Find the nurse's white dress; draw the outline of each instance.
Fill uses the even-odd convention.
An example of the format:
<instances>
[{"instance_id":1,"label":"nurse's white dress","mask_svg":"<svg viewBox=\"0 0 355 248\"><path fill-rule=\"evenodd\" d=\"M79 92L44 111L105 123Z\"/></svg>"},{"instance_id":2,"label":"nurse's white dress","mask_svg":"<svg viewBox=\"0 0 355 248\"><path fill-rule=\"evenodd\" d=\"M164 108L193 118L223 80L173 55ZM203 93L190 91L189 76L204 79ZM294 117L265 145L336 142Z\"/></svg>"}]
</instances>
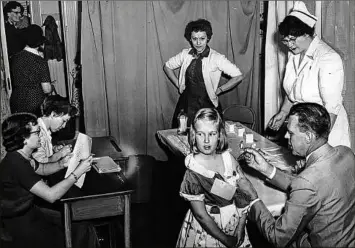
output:
<instances>
[{"instance_id":1,"label":"nurse's white dress","mask_svg":"<svg viewBox=\"0 0 355 248\"><path fill-rule=\"evenodd\" d=\"M330 112L338 116L329 136L329 143L333 146L342 145L350 147L350 129L347 114L342 103L343 101L342 93L344 84L344 73L342 59L334 50L323 41L315 36L308 49L300 65L299 63L300 55L296 55L290 54L287 62L283 86L288 97L292 103L309 102L317 103L322 105Z\"/></svg>"}]
</instances>

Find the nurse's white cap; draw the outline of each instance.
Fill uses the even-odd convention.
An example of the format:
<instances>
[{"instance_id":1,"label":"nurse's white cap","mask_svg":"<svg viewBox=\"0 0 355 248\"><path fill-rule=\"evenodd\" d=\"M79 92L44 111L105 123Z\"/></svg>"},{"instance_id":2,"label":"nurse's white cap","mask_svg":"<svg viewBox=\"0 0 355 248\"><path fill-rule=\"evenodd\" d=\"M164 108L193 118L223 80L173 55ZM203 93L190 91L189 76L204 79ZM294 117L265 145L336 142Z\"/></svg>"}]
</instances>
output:
<instances>
[{"instance_id":1,"label":"nurse's white cap","mask_svg":"<svg viewBox=\"0 0 355 248\"><path fill-rule=\"evenodd\" d=\"M293 16L299 19L303 22L309 26L313 28L314 27L317 20L317 17L313 15L308 11L304 2L302 1L296 1L292 10L289 15L289 16Z\"/></svg>"}]
</instances>

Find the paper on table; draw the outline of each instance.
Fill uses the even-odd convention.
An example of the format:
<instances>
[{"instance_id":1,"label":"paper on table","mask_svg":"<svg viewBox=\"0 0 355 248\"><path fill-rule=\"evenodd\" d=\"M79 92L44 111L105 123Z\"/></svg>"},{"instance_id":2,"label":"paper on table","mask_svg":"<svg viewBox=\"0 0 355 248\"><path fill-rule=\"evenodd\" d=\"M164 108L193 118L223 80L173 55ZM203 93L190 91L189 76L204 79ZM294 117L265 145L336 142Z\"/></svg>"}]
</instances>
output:
<instances>
[{"instance_id":1,"label":"paper on table","mask_svg":"<svg viewBox=\"0 0 355 248\"><path fill-rule=\"evenodd\" d=\"M102 157L94 158L93 166L95 170L99 173L105 173L120 172L121 170L121 169L118 163L115 162L112 158L108 156L106 156Z\"/></svg>"},{"instance_id":2,"label":"paper on table","mask_svg":"<svg viewBox=\"0 0 355 248\"><path fill-rule=\"evenodd\" d=\"M73 150L73 154L68 163L67 172L66 170L65 178L66 178L76 169L79 164L80 161L85 159L89 157L91 155L92 139L91 137L82 133L79 133ZM80 188L81 188L84 182L85 177L84 173L78 180L78 181L74 184Z\"/></svg>"}]
</instances>

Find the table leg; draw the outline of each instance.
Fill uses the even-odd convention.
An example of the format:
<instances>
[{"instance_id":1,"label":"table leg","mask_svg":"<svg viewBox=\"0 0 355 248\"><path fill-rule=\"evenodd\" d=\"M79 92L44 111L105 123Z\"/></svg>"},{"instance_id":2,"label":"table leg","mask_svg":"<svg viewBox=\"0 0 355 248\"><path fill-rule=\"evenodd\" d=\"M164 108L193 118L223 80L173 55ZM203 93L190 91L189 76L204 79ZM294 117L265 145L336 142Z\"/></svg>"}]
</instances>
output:
<instances>
[{"instance_id":1,"label":"table leg","mask_svg":"<svg viewBox=\"0 0 355 248\"><path fill-rule=\"evenodd\" d=\"M125 209L124 212L124 226L125 244L125 248L129 248L131 247L130 230L130 209L131 195L129 194L124 196Z\"/></svg>"},{"instance_id":2,"label":"table leg","mask_svg":"<svg viewBox=\"0 0 355 248\"><path fill-rule=\"evenodd\" d=\"M72 248L71 231L71 224L70 211L70 207L68 203L64 203L64 218L65 230L66 248Z\"/></svg>"}]
</instances>

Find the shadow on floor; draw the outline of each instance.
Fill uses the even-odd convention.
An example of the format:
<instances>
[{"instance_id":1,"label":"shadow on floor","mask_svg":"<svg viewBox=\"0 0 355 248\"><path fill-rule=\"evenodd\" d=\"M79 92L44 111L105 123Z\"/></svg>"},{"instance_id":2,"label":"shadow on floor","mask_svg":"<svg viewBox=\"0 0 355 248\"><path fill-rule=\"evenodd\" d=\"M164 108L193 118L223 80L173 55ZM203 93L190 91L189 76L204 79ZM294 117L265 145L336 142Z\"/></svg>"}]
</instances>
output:
<instances>
[{"instance_id":1,"label":"shadow on floor","mask_svg":"<svg viewBox=\"0 0 355 248\"><path fill-rule=\"evenodd\" d=\"M188 209L188 203L179 196L180 185L185 171L183 160L175 159L171 161L158 161L153 171L153 180L151 200L147 203L132 203L131 210L131 220L132 248L164 248L175 247L176 242L183 219ZM96 227L100 241L101 248L109 248L109 228L106 224L102 226ZM117 238L117 247L124 247L123 226L115 227L120 235ZM121 215L118 217L119 223L123 223L123 219Z\"/></svg>"},{"instance_id":2,"label":"shadow on floor","mask_svg":"<svg viewBox=\"0 0 355 248\"><path fill-rule=\"evenodd\" d=\"M175 158L169 161L158 161L153 171L153 180L151 201L148 203L132 204L131 219L132 248L171 248L175 247L181 226L186 213L189 207L188 203L179 196L179 190L185 171L184 161ZM256 226L248 224L248 232L253 241L253 247L273 248L259 233ZM98 228L101 248L110 248L108 240L108 227ZM117 239L117 247L124 247L123 225L118 228L120 235ZM123 223L123 219L120 215L120 223Z\"/></svg>"}]
</instances>

